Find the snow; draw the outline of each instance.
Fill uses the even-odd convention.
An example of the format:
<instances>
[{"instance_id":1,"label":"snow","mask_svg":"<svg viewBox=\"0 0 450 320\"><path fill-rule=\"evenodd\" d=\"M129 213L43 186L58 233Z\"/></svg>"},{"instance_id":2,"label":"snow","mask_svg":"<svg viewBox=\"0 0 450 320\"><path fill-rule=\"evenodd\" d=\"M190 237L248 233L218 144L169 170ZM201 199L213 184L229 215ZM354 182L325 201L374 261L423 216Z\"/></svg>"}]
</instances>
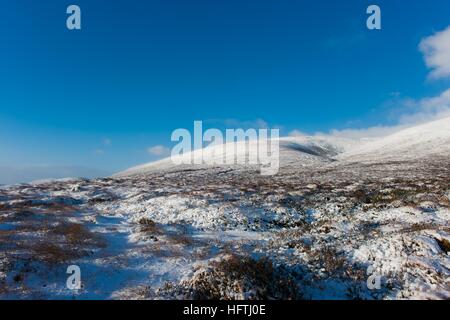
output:
<instances>
[{"instance_id":1,"label":"snow","mask_svg":"<svg viewBox=\"0 0 450 320\"><path fill-rule=\"evenodd\" d=\"M151 172L157 172L171 170L183 170L194 169L198 170L210 167L227 166L235 169L254 168L258 166L246 164L226 165L226 154L224 151L232 145L236 151L236 158L241 158L248 159L252 155L258 155L258 140L252 141L242 141L220 145L215 145L209 146L201 150L196 150L181 156L176 156L175 161L187 160L192 163L198 163L203 159L203 165L185 164L175 164L173 159L169 157L158 161L137 166L116 174L115 177L120 177L146 173ZM329 162L331 158L340 153L362 143L362 141L328 136L301 136L299 137L287 137L278 139L280 150L280 167L297 166L309 166ZM269 140L269 144L274 140Z\"/></svg>"},{"instance_id":2,"label":"snow","mask_svg":"<svg viewBox=\"0 0 450 320\"><path fill-rule=\"evenodd\" d=\"M450 154L450 116L442 119L416 126L409 128L380 139L363 144L358 147L353 148L337 157L342 160L375 161L378 159L395 159L397 160L402 159L417 160L430 155L448 157Z\"/></svg>"},{"instance_id":3,"label":"snow","mask_svg":"<svg viewBox=\"0 0 450 320\"><path fill-rule=\"evenodd\" d=\"M320 136L309 136L287 137L278 139L280 150L280 164L281 168L303 166L307 167L323 165L332 160L339 160L343 162L357 161L362 162L374 162L378 159L417 160L429 155L447 157L450 153L450 116L442 119L408 128L385 137L366 139L350 139L324 135ZM192 160L191 163L198 163L199 159L203 159L203 165L188 165L184 164L176 165L170 157L165 159L137 166L116 174L115 177L119 177L172 170L204 169L212 166L216 167L225 162L226 157L224 151L230 144L214 145L176 157L175 161L179 162L180 158ZM236 157L244 157L248 159L250 154L258 154L258 141L243 141L232 143L236 149ZM228 166L238 170L248 168L253 169L258 166L242 165Z\"/></svg>"},{"instance_id":4,"label":"snow","mask_svg":"<svg viewBox=\"0 0 450 320\"><path fill-rule=\"evenodd\" d=\"M112 178L52 180L37 183L3 186L0 190L0 298L55 299L157 299L190 298L189 291L204 280L222 275L214 270L236 257L246 283L254 284L252 274L239 264L246 259L269 259L277 276L293 279L304 299L449 299L450 259L448 249L450 238L450 156L447 118L428 124L417 126L375 141L357 141L328 137L303 137L281 138L281 170L276 176L261 176L253 166L174 166L169 159L131 169ZM79 292L65 288L67 266L73 264L81 266L83 287ZM250 297L256 290L238 291L241 279L230 279L239 285L214 288L230 297ZM372 290L367 287L368 269L381 278L381 289ZM282 297L299 298L285 295L282 288L275 288Z\"/></svg>"}]
</instances>

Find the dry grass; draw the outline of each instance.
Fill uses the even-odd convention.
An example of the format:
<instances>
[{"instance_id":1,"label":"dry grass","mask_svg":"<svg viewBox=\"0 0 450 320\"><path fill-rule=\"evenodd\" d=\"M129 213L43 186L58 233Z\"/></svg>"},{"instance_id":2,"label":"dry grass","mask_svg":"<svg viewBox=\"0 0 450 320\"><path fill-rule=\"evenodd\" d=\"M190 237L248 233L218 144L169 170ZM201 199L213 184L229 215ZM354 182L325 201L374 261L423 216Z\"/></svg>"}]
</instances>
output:
<instances>
[{"instance_id":1,"label":"dry grass","mask_svg":"<svg viewBox=\"0 0 450 320\"><path fill-rule=\"evenodd\" d=\"M439 228L440 227L436 225L431 223L415 223L401 230L402 233L404 233L419 232L425 230L434 230Z\"/></svg>"},{"instance_id":2,"label":"dry grass","mask_svg":"<svg viewBox=\"0 0 450 320\"><path fill-rule=\"evenodd\" d=\"M99 247L106 247L106 242L102 238L88 230L86 227L80 224L72 223L63 223L56 226L51 232L56 235L63 236L69 245L76 246L81 246L85 245Z\"/></svg>"},{"instance_id":3,"label":"dry grass","mask_svg":"<svg viewBox=\"0 0 450 320\"><path fill-rule=\"evenodd\" d=\"M152 220L148 218L141 218L138 222L140 226L140 231L144 233L148 233L156 235L159 234L161 234L161 231L157 224Z\"/></svg>"},{"instance_id":4,"label":"dry grass","mask_svg":"<svg viewBox=\"0 0 450 320\"><path fill-rule=\"evenodd\" d=\"M319 249L320 250L309 251L310 258L314 260L317 267L321 269L324 274L328 277L329 276L335 278L348 279L355 283L357 283L361 281L365 281L366 277L366 271L364 266L359 266L349 262L345 257L345 255L339 252L336 248L330 246L326 246Z\"/></svg>"},{"instance_id":5,"label":"dry grass","mask_svg":"<svg viewBox=\"0 0 450 320\"><path fill-rule=\"evenodd\" d=\"M44 262L48 264L54 264L65 263L82 257L88 254L86 251L69 248L67 246L63 246L47 242L41 241L29 247L32 253L33 260Z\"/></svg>"},{"instance_id":6,"label":"dry grass","mask_svg":"<svg viewBox=\"0 0 450 320\"><path fill-rule=\"evenodd\" d=\"M324 246L317 250L310 251L310 256L313 260L317 262L317 265L327 273L330 274L336 274L344 269L345 264L346 266L346 261L342 254L339 254L335 248L327 246Z\"/></svg>"},{"instance_id":7,"label":"dry grass","mask_svg":"<svg viewBox=\"0 0 450 320\"><path fill-rule=\"evenodd\" d=\"M193 278L183 282L178 286L168 284L161 291L171 292L189 298L205 300L216 299L234 300L249 299L253 300L272 299L297 299L301 296L293 278L288 275L284 270L274 267L269 259L264 259L256 260L245 256L229 255L219 261L213 262L206 268L196 272Z\"/></svg>"},{"instance_id":8,"label":"dry grass","mask_svg":"<svg viewBox=\"0 0 450 320\"><path fill-rule=\"evenodd\" d=\"M49 264L54 264L65 263L89 255L92 249L101 248L106 247L106 242L99 236L91 232L81 225L73 223L62 223L49 231L46 238L33 243L28 242L23 244L22 247L30 251L34 260L40 261Z\"/></svg>"},{"instance_id":9,"label":"dry grass","mask_svg":"<svg viewBox=\"0 0 450 320\"><path fill-rule=\"evenodd\" d=\"M106 247L106 242L100 236L90 231L80 224L64 222L58 224L54 227L46 220L35 220L20 224L15 230L0 231L0 241L5 250L15 254L17 261L27 261L31 256L31 261L40 261L51 265L61 263L65 263L80 258L89 254L93 249Z\"/></svg>"}]
</instances>

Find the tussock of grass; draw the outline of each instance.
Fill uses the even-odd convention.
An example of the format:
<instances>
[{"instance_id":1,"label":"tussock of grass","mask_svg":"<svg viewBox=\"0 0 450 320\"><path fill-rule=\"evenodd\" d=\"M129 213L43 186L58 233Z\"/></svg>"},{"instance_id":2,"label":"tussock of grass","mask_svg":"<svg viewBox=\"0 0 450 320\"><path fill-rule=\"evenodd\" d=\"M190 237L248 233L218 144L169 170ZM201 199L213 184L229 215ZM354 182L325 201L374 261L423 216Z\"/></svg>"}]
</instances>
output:
<instances>
[{"instance_id":1,"label":"tussock of grass","mask_svg":"<svg viewBox=\"0 0 450 320\"><path fill-rule=\"evenodd\" d=\"M104 247L106 244L99 236L91 232L84 226L80 224L72 223L62 223L55 227L52 231L54 234L63 236L69 244L74 246L91 245L97 247Z\"/></svg>"},{"instance_id":2,"label":"tussock of grass","mask_svg":"<svg viewBox=\"0 0 450 320\"><path fill-rule=\"evenodd\" d=\"M33 254L33 260L35 260L51 264L67 263L68 262L82 257L88 254L82 250L76 250L68 247L55 244L47 242L40 242L30 247Z\"/></svg>"},{"instance_id":3,"label":"tussock of grass","mask_svg":"<svg viewBox=\"0 0 450 320\"><path fill-rule=\"evenodd\" d=\"M172 284L167 284L162 290L186 298L207 300L212 299L236 300L245 299L257 300L268 299L296 299L300 298L300 293L294 279L286 272L281 268L274 267L270 260L264 258L259 260L244 256L233 255L229 255L218 261L213 262L206 268L200 270L188 281L182 282L180 286L175 286Z\"/></svg>"}]
</instances>

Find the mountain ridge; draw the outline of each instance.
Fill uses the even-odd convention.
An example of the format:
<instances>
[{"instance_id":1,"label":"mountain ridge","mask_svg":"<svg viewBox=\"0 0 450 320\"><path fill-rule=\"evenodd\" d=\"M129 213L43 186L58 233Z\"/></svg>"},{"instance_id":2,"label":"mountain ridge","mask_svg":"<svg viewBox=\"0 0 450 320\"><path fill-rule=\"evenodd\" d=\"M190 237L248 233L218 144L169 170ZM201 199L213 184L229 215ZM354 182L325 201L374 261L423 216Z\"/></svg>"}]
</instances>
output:
<instances>
[{"instance_id":1,"label":"mountain ridge","mask_svg":"<svg viewBox=\"0 0 450 320\"><path fill-rule=\"evenodd\" d=\"M302 167L315 166L335 161L340 162L358 161L363 162L373 162L381 159L390 160L409 160L435 156L450 156L450 117L445 118L409 127L384 137L373 139L358 139L342 138L328 135L286 137L279 138L280 154L280 168L291 167ZM243 165L209 165L205 164L199 165L190 164L186 165L175 165L169 157L160 160L139 165L113 175L113 177L118 177L162 171L183 170L216 166L228 166L237 169L253 168L257 166ZM216 160L218 164L225 156L223 149L224 145L212 145L199 150L195 150L182 156L193 159L206 156L206 160ZM243 141L234 142L239 157L244 154L247 158L249 153L257 152L257 140L247 142Z\"/></svg>"}]
</instances>

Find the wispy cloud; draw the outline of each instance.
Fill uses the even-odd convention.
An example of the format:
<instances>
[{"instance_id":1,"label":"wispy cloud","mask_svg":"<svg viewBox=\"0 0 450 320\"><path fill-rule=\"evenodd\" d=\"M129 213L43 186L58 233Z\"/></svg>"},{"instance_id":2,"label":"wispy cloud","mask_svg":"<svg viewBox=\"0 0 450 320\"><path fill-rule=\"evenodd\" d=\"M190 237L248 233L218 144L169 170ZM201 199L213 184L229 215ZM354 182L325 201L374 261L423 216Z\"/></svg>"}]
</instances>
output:
<instances>
[{"instance_id":1,"label":"wispy cloud","mask_svg":"<svg viewBox=\"0 0 450 320\"><path fill-rule=\"evenodd\" d=\"M105 153L103 149L97 149L92 152L96 155L103 155Z\"/></svg>"},{"instance_id":2,"label":"wispy cloud","mask_svg":"<svg viewBox=\"0 0 450 320\"><path fill-rule=\"evenodd\" d=\"M341 130L333 129L328 133L317 133L314 135L329 135L337 137L352 139L375 138L386 136L396 132L407 127L407 125L398 125L394 126L375 126L367 128L355 129L345 129Z\"/></svg>"},{"instance_id":3,"label":"wispy cloud","mask_svg":"<svg viewBox=\"0 0 450 320\"><path fill-rule=\"evenodd\" d=\"M390 95L394 98L386 104L391 107L388 113L389 118L395 117L395 125L389 126L380 125L367 128L351 128L340 130L333 129L328 134L339 137L354 138L371 138L385 136L411 126L426 122L435 120L450 116L450 88L436 96L421 98L422 99L400 98L400 93L395 92ZM430 78L435 79L450 78L450 26L444 30L425 38L420 42L419 49L424 55L426 65L431 69ZM302 131L294 130L290 135L297 135L302 134ZM316 133L317 136L323 133Z\"/></svg>"},{"instance_id":4,"label":"wispy cloud","mask_svg":"<svg viewBox=\"0 0 450 320\"><path fill-rule=\"evenodd\" d=\"M93 154L99 156L104 155L105 153L105 148L107 148L112 145L112 140L109 138L103 138L101 142L103 146L103 147L98 148L94 150L93 149Z\"/></svg>"},{"instance_id":5,"label":"wispy cloud","mask_svg":"<svg viewBox=\"0 0 450 320\"><path fill-rule=\"evenodd\" d=\"M438 32L433 35L423 39L420 44L419 48L424 55L425 61L427 65L431 69L430 77L434 79L444 78L450 76L450 26L445 30Z\"/></svg>"},{"instance_id":6,"label":"wispy cloud","mask_svg":"<svg viewBox=\"0 0 450 320\"><path fill-rule=\"evenodd\" d=\"M297 129L296 129L289 132L289 136L296 137L308 136L309 134L304 132Z\"/></svg>"},{"instance_id":7,"label":"wispy cloud","mask_svg":"<svg viewBox=\"0 0 450 320\"><path fill-rule=\"evenodd\" d=\"M170 149L162 145L157 145L147 148L147 152L152 155L157 156L162 156L167 155L170 153Z\"/></svg>"},{"instance_id":8,"label":"wispy cloud","mask_svg":"<svg viewBox=\"0 0 450 320\"><path fill-rule=\"evenodd\" d=\"M450 116L450 89L448 89L442 93L438 96L424 98L416 101L414 100L409 100L407 107L409 112L406 112L400 115L399 120L399 124L415 124L434 120Z\"/></svg>"},{"instance_id":9,"label":"wispy cloud","mask_svg":"<svg viewBox=\"0 0 450 320\"><path fill-rule=\"evenodd\" d=\"M416 100L408 98L399 100L395 100L395 108L388 113L391 115L395 115L395 125L381 125L364 128L350 128L339 130L335 129L331 130L328 134L339 137L360 139L361 138L370 138L383 137L414 125L448 117L450 117L450 88L438 96L432 97L427 97L422 99ZM315 133L320 135L321 133Z\"/></svg>"}]
</instances>

